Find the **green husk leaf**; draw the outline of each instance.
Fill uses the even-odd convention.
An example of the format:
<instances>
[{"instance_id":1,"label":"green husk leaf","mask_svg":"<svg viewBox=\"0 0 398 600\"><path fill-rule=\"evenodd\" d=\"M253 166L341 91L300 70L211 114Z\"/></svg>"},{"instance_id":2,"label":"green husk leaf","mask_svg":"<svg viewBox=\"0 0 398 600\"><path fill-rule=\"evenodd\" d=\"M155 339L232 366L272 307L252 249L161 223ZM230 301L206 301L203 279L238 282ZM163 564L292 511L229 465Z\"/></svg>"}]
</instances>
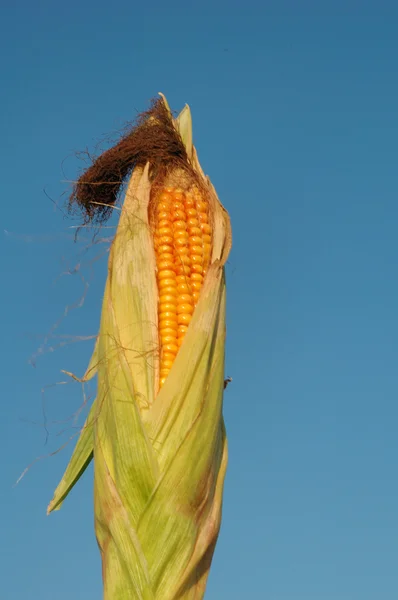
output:
<instances>
[{"instance_id":1,"label":"green husk leaf","mask_svg":"<svg viewBox=\"0 0 398 600\"><path fill-rule=\"evenodd\" d=\"M93 458L93 433L92 429L96 409L94 400L85 423L82 429L71 458L64 474L54 493L53 499L48 506L47 510L47 514L60 509L64 500L77 482L83 474ZM66 373L81 383L87 382L96 375L98 368L98 337L97 337L92 355L88 366L86 372L82 378L78 378L70 373Z\"/></svg>"},{"instance_id":2,"label":"green husk leaf","mask_svg":"<svg viewBox=\"0 0 398 600\"><path fill-rule=\"evenodd\" d=\"M192 127L192 119L190 107L186 104L177 117L173 119L174 125L180 135L186 149L187 155L190 161L192 157L193 144ZM173 118L171 109L165 96L163 93L159 92L164 104L168 111L171 118Z\"/></svg>"},{"instance_id":3,"label":"green husk leaf","mask_svg":"<svg viewBox=\"0 0 398 600\"><path fill-rule=\"evenodd\" d=\"M162 99L164 104L167 109L170 116L172 119L172 112L168 102L165 96L162 92L158 92L158 94Z\"/></svg>"},{"instance_id":4,"label":"green husk leaf","mask_svg":"<svg viewBox=\"0 0 398 600\"><path fill-rule=\"evenodd\" d=\"M90 463L93 457L93 426L96 410L95 399L89 413L89 414L83 427L71 458L64 474L54 493L53 498L48 507L47 514L60 509L64 500L82 475Z\"/></svg>"},{"instance_id":5,"label":"green husk leaf","mask_svg":"<svg viewBox=\"0 0 398 600\"><path fill-rule=\"evenodd\" d=\"M189 161L192 157L193 144L192 125L192 118L190 108L187 104L185 106L177 117L174 122L177 130L178 131L185 146L187 154Z\"/></svg>"}]
</instances>

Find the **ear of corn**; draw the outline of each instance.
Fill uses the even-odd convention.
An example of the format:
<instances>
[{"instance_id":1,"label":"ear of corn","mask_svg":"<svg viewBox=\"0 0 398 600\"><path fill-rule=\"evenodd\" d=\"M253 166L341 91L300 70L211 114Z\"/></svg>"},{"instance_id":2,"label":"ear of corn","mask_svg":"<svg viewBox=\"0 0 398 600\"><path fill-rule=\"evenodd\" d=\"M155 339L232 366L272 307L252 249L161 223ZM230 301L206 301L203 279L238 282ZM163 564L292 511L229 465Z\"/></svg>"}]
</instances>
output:
<instances>
[{"instance_id":1,"label":"ear of corn","mask_svg":"<svg viewBox=\"0 0 398 600\"><path fill-rule=\"evenodd\" d=\"M172 259L174 276L160 278L162 258L155 236L161 237L151 217L151 183L149 179L149 165L135 168L128 187L115 238L111 250L98 340L86 379L97 370L98 382L97 395L70 462L49 506L49 512L58 508L94 456L94 505L96 534L102 557L105 600L200 600L203 596L220 525L223 484L227 462L227 445L222 413L225 330L225 286L224 265L230 249L230 229L229 220L210 183L203 175L193 146L190 111L187 106L175 121L195 170L206 183L211 216L211 242L206 255L196 250L207 276L200 280L199 293L193 299L192 270L182 273L189 283L181 302L162 302L158 283L166 278L175 280L179 254L174 252ZM162 337L160 324L166 322L164 305L175 307L177 327ZM189 315L189 325L178 338L178 315ZM191 312L177 312L177 307L185 304L195 308ZM185 189L182 195L194 202L194 190ZM188 244L188 257L193 265L191 250L197 243ZM171 219L171 233L184 230L172 227L178 219ZM172 196L171 186L165 183L165 193ZM199 226L204 250L203 230ZM173 174L172 181L178 180L178 174ZM170 338L178 342L170 345Z\"/></svg>"}]
</instances>

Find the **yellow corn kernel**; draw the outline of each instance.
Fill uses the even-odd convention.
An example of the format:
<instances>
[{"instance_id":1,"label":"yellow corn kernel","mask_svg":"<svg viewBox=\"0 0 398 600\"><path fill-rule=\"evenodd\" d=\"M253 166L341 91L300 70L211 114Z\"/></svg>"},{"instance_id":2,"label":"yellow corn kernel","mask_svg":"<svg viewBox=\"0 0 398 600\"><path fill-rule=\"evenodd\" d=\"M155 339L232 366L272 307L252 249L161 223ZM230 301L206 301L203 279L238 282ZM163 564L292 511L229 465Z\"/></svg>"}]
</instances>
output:
<instances>
[{"instance_id":1,"label":"yellow corn kernel","mask_svg":"<svg viewBox=\"0 0 398 600\"><path fill-rule=\"evenodd\" d=\"M193 313L194 308L192 304L185 303L187 304L179 304L177 307L177 315L180 314L188 314L192 315Z\"/></svg>"},{"instance_id":2,"label":"yellow corn kernel","mask_svg":"<svg viewBox=\"0 0 398 600\"><path fill-rule=\"evenodd\" d=\"M175 271L170 269L163 269L158 271L158 280L169 279L174 279L175 277Z\"/></svg>"},{"instance_id":3,"label":"yellow corn kernel","mask_svg":"<svg viewBox=\"0 0 398 600\"><path fill-rule=\"evenodd\" d=\"M187 252L187 254L182 254L177 256L176 260L176 264L180 264L191 265L191 261L192 262L190 257Z\"/></svg>"},{"instance_id":4,"label":"yellow corn kernel","mask_svg":"<svg viewBox=\"0 0 398 600\"><path fill-rule=\"evenodd\" d=\"M170 295L176 297L178 296L178 291L175 282L173 282L173 285L164 287L162 290L159 290L159 293L161 297L166 295Z\"/></svg>"},{"instance_id":5,"label":"yellow corn kernel","mask_svg":"<svg viewBox=\"0 0 398 600\"><path fill-rule=\"evenodd\" d=\"M200 227L196 226L189 226L188 231L188 233L192 236L200 236L202 233L202 231Z\"/></svg>"},{"instance_id":6,"label":"yellow corn kernel","mask_svg":"<svg viewBox=\"0 0 398 600\"><path fill-rule=\"evenodd\" d=\"M171 269L173 269L174 263L172 258L170 259L165 259L163 254L160 261L159 259L158 266L158 273L159 273L164 270Z\"/></svg>"},{"instance_id":7,"label":"yellow corn kernel","mask_svg":"<svg viewBox=\"0 0 398 600\"><path fill-rule=\"evenodd\" d=\"M168 190L166 190L159 195L159 204L163 202L165 202L169 203L173 200L169 192L168 194Z\"/></svg>"},{"instance_id":8,"label":"yellow corn kernel","mask_svg":"<svg viewBox=\"0 0 398 600\"><path fill-rule=\"evenodd\" d=\"M176 333L178 337L178 327L177 329L174 327L164 327L159 329L159 335L161 336L170 335L174 336Z\"/></svg>"},{"instance_id":9,"label":"yellow corn kernel","mask_svg":"<svg viewBox=\"0 0 398 600\"><path fill-rule=\"evenodd\" d=\"M159 290L163 289L170 286L170 287L176 284L175 277L174 275L174 278L169 278L160 280L158 283Z\"/></svg>"},{"instance_id":10,"label":"yellow corn kernel","mask_svg":"<svg viewBox=\"0 0 398 600\"><path fill-rule=\"evenodd\" d=\"M186 264L178 265L178 263L175 267L176 274L178 275L182 275L189 276L191 272L191 269L189 265L184 265Z\"/></svg>"},{"instance_id":11,"label":"yellow corn kernel","mask_svg":"<svg viewBox=\"0 0 398 600\"><path fill-rule=\"evenodd\" d=\"M177 289L179 293L180 294L184 294L191 293L191 288L189 284L187 283L181 283L177 285Z\"/></svg>"},{"instance_id":12,"label":"yellow corn kernel","mask_svg":"<svg viewBox=\"0 0 398 600\"><path fill-rule=\"evenodd\" d=\"M186 217L186 213L185 212L181 210L176 210L178 211L174 211L173 217L173 221L177 221L181 220L185 221Z\"/></svg>"},{"instance_id":13,"label":"yellow corn kernel","mask_svg":"<svg viewBox=\"0 0 398 600\"><path fill-rule=\"evenodd\" d=\"M179 314L177 318L178 320L178 324L181 324L188 325L192 318L192 315L188 314Z\"/></svg>"},{"instance_id":14,"label":"yellow corn kernel","mask_svg":"<svg viewBox=\"0 0 398 600\"><path fill-rule=\"evenodd\" d=\"M190 277L191 281L197 281L202 283L204 278L203 279L203 275L199 273L192 273Z\"/></svg>"},{"instance_id":15,"label":"yellow corn kernel","mask_svg":"<svg viewBox=\"0 0 398 600\"><path fill-rule=\"evenodd\" d=\"M191 270L192 272L202 274L203 272L203 267L202 265L197 263L198 264L194 264L191 266Z\"/></svg>"}]
</instances>

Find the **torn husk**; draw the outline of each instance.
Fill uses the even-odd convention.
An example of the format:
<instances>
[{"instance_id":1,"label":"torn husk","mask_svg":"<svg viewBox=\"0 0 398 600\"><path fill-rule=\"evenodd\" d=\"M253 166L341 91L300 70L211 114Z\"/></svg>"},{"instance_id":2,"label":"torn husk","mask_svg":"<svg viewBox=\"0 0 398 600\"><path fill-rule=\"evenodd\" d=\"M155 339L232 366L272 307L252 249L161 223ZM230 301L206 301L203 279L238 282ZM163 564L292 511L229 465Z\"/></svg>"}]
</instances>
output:
<instances>
[{"instance_id":1,"label":"torn husk","mask_svg":"<svg viewBox=\"0 0 398 600\"><path fill-rule=\"evenodd\" d=\"M90 376L96 368L98 380L97 395L70 462L49 506L48 512L58 509L93 457L94 463L95 530L102 557L105 600L149 599L158 600L200 600L203 596L220 525L223 485L227 461L227 445L222 414L225 340L225 283L224 266L230 250L231 238L229 218L208 178L202 173L192 141L192 128L189 108L185 107L179 117L173 120L166 101L155 103L156 111L140 121L140 138L124 140L120 152L104 158L84 174L84 183L77 183L73 197L89 220L99 222L106 217L118 194L116 179L133 170L127 189L116 234L110 253L99 335L90 368ZM171 183L185 189L195 184L209 202L213 236L211 261L185 338L163 387L159 390L159 369L156 264L151 219L153 199L157 188ZM91 204L96 188L103 203L94 208ZM107 188L98 184L104 176L115 183ZM149 149L150 139L156 139L156 148ZM112 157L118 164L111 169ZM138 139L146 140L140 147Z\"/></svg>"}]
</instances>

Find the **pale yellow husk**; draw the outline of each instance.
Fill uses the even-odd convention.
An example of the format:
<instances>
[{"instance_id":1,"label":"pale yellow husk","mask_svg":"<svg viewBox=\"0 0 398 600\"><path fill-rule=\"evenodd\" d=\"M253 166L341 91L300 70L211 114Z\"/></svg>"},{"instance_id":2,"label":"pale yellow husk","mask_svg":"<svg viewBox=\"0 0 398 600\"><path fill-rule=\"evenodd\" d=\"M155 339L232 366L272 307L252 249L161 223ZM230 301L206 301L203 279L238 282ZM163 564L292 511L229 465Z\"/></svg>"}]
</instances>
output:
<instances>
[{"instance_id":1,"label":"pale yellow husk","mask_svg":"<svg viewBox=\"0 0 398 600\"><path fill-rule=\"evenodd\" d=\"M201 170L192 141L191 114L187 105L174 123L181 135L194 168L207 184L212 205L214 237L212 263L206 276L200 299L182 346L165 383L157 395L159 377L156 270L152 236L148 220L148 204L150 195L149 166L135 169L128 186L116 234L111 249L99 333L95 350L83 381L98 374L97 395L68 466L48 508L48 512L58 509L89 463L94 457L95 530L102 557L105 600L200 600L203 596L220 524L223 486L227 462L227 445L222 411L225 335L225 278L224 269L231 243L229 219L212 186Z\"/></svg>"}]
</instances>

